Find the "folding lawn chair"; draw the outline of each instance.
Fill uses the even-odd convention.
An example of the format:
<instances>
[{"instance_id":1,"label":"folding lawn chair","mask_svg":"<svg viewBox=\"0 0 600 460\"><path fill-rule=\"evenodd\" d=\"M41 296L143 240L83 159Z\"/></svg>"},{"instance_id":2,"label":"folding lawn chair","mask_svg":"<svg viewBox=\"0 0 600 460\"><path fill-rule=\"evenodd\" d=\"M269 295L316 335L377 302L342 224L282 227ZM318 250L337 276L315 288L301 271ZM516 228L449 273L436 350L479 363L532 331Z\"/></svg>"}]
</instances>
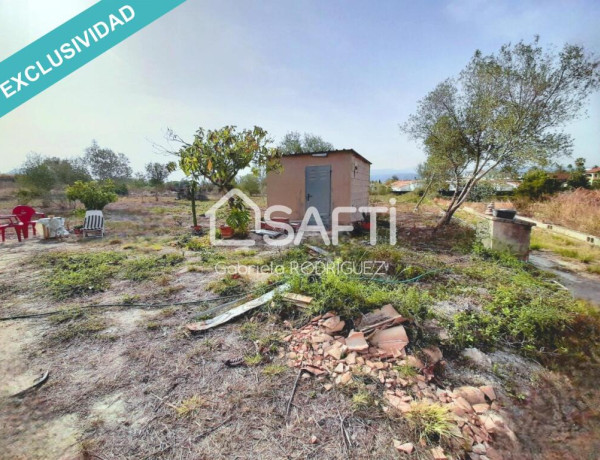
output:
<instances>
[{"instance_id":1,"label":"folding lawn chair","mask_svg":"<svg viewBox=\"0 0 600 460\"><path fill-rule=\"evenodd\" d=\"M104 219L102 211L96 210L92 211L86 211L84 223L82 231L84 237L88 237L90 233L96 236L100 237L104 237Z\"/></svg>"}]
</instances>

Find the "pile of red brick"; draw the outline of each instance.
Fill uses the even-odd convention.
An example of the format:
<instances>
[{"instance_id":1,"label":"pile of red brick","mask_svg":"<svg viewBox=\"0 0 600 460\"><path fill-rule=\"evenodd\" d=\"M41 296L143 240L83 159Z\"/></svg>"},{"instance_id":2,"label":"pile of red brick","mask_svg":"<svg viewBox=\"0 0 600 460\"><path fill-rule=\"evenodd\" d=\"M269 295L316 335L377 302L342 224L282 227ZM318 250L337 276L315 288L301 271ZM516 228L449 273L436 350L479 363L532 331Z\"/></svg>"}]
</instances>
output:
<instances>
[{"instance_id":1,"label":"pile of red brick","mask_svg":"<svg viewBox=\"0 0 600 460\"><path fill-rule=\"evenodd\" d=\"M377 391L377 381L383 389L384 411L398 411L401 415L413 411L416 403L439 404L447 408L456 422L455 435L463 446L470 445L469 459L482 460L494 457L494 450L489 446L490 434L500 433L514 440L514 435L500 414L495 392L492 387L462 387L452 390L439 388L432 382L435 366L444 364L442 353L437 347L428 347L420 351L421 358L406 354L405 348L409 341L402 323L407 320L388 305L355 321L353 330L346 327L346 322L332 312L317 317L285 338L289 345L287 356L288 364L325 380L324 387L329 391L334 385L350 385L358 379L372 381L374 385L368 385L373 391ZM410 446L396 442L398 450L405 452Z\"/></svg>"}]
</instances>

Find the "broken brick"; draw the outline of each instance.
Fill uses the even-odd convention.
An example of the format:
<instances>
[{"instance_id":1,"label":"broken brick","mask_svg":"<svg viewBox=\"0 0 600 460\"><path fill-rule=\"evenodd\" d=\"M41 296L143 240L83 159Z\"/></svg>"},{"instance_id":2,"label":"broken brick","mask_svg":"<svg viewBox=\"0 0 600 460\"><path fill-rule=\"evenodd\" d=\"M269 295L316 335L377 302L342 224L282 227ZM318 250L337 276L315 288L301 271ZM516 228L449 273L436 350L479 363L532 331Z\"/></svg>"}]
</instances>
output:
<instances>
[{"instance_id":1,"label":"broken brick","mask_svg":"<svg viewBox=\"0 0 600 460\"><path fill-rule=\"evenodd\" d=\"M464 386L455 390L455 393L460 396L467 400L471 405L477 404L481 404L486 403L485 396L483 392L478 388L470 386Z\"/></svg>"},{"instance_id":2,"label":"broken brick","mask_svg":"<svg viewBox=\"0 0 600 460\"><path fill-rule=\"evenodd\" d=\"M350 332L346 340L346 344L349 351L366 351L369 347L366 341L362 332L350 331Z\"/></svg>"},{"instance_id":3,"label":"broken brick","mask_svg":"<svg viewBox=\"0 0 600 460\"><path fill-rule=\"evenodd\" d=\"M494 390L492 386L486 385L488 386L480 386L479 388L490 401L495 401L497 398Z\"/></svg>"},{"instance_id":4,"label":"broken brick","mask_svg":"<svg viewBox=\"0 0 600 460\"><path fill-rule=\"evenodd\" d=\"M478 414L482 414L488 411L489 409L489 405L486 403L482 403L484 404L475 404L472 406L476 413Z\"/></svg>"},{"instance_id":5,"label":"broken brick","mask_svg":"<svg viewBox=\"0 0 600 460\"><path fill-rule=\"evenodd\" d=\"M320 325L325 329L328 334L332 334L332 333L341 331L345 325L345 321L341 320L339 316L336 316L329 318Z\"/></svg>"},{"instance_id":6,"label":"broken brick","mask_svg":"<svg viewBox=\"0 0 600 460\"><path fill-rule=\"evenodd\" d=\"M447 460L447 458L442 448L438 446L429 450L434 459L435 460Z\"/></svg>"},{"instance_id":7,"label":"broken brick","mask_svg":"<svg viewBox=\"0 0 600 460\"><path fill-rule=\"evenodd\" d=\"M398 451L410 454L414 451L414 446L411 442L405 443L400 442L402 441L395 440L393 442L395 447Z\"/></svg>"},{"instance_id":8,"label":"broken brick","mask_svg":"<svg viewBox=\"0 0 600 460\"><path fill-rule=\"evenodd\" d=\"M374 333L370 340L372 344L385 351L391 353L396 353L402 351L409 341L403 326L397 326L383 330L379 330Z\"/></svg>"}]
</instances>

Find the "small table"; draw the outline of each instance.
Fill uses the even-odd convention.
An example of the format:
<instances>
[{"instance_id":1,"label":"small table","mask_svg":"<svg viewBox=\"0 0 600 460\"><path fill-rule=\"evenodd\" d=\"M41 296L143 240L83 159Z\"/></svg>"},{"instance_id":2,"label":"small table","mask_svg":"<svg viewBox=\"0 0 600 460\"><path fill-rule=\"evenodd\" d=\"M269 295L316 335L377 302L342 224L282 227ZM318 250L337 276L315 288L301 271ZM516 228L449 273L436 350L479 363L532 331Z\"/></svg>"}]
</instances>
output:
<instances>
[{"instance_id":1,"label":"small table","mask_svg":"<svg viewBox=\"0 0 600 460\"><path fill-rule=\"evenodd\" d=\"M37 222L43 226L43 233L44 239L56 238L60 238L65 236L69 236L69 232L65 228L65 219L61 217L51 217L47 218L38 219Z\"/></svg>"}]
</instances>

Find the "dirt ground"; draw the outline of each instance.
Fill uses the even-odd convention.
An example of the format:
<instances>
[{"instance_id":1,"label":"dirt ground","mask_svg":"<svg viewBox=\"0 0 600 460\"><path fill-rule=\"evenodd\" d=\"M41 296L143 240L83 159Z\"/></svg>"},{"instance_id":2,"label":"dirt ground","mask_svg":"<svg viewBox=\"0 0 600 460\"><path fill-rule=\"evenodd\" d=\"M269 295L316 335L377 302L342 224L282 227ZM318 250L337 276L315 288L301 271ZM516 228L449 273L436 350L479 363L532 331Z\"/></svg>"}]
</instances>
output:
<instances>
[{"instance_id":1,"label":"dirt ground","mask_svg":"<svg viewBox=\"0 0 600 460\"><path fill-rule=\"evenodd\" d=\"M407 458L432 459L428 446L420 446L411 427L400 417L384 417L381 411L356 409L349 394L342 389L325 390L322 380L301 378L289 418L285 414L297 372L292 368L271 376L264 372L266 362L256 366L226 367L223 362L256 352L258 346L244 335L244 324L257 322L263 332L288 333L292 325L273 315L261 311L200 335L189 335L182 326L202 316L202 311L212 304L193 304L159 308L115 307L89 310L84 319L59 321L44 317L0 322L0 434L2 459L110 459L129 458L202 459ZM200 253L179 248L174 242L188 232L189 210L186 203L163 197L159 202L132 196L107 207L107 235L104 239L49 241L33 238L18 244L12 234L0 249L1 317L44 312L94 304L123 303L125 298L139 302L172 304L215 297L209 286L221 278ZM499 438L495 442L495 458L534 459L593 459L600 450L600 431L597 424L598 390L575 386L569 378L509 352L496 351L475 362L460 356L447 356L445 374L439 377L443 385L494 385L519 441L515 444ZM48 253L112 251L129 255L183 254L184 263L167 276L142 281L116 280L105 291L59 301L48 293L47 270L35 264ZM450 261L458 258L443 240L421 242L438 212L433 207L417 215L407 212L399 215L400 236L414 244L415 251L425 244ZM21 398L9 397L29 386L47 371L50 376L45 384ZM393 446L393 440L414 441L417 448L413 455L400 454ZM227 261L274 255L261 248L249 254L227 252ZM86 320L91 328L64 340L65 330ZM283 348L269 358L271 364L285 364ZM259 275L252 283L264 282L267 277ZM212 203L201 203L201 213ZM506 380L513 386L507 392ZM79 219L69 218L73 226ZM103 325L93 330L96 321Z\"/></svg>"}]
</instances>

